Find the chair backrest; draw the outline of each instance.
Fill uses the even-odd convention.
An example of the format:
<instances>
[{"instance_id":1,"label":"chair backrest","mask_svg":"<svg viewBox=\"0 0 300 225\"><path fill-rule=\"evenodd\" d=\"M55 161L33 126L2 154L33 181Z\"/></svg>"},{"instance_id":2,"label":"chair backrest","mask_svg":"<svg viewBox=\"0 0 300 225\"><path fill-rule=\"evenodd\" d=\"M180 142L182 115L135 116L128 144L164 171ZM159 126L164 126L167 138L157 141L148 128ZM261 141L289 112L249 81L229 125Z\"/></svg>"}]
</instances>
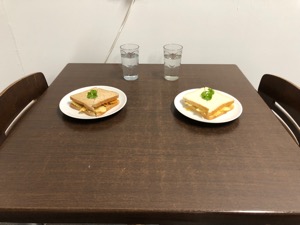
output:
<instances>
[{"instance_id":1,"label":"chair backrest","mask_svg":"<svg viewBox=\"0 0 300 225\"><path fill-rule=\"evenodd\" d=\"M40 96L41 96L48 87L47 82L43 73L34 73L18 80L9 86L0 93L0 146L5 139L7 135L6 130L18 116L31 102L36 100Z\"/></svg>"},{"instance_id":2,"label":"chair backrest","mask_svg":"<svg viewBox=\"0 0 300 225\"><path fill-rule=\"evenodd\" d=\"M266 74L261 78L261 80L258 88L258 92L263 99L270 108L282 119L284 123L288 128L292 135L300 147L300 91L299 87L284 79L274 75Z\"/></svg>"}]
</instances>

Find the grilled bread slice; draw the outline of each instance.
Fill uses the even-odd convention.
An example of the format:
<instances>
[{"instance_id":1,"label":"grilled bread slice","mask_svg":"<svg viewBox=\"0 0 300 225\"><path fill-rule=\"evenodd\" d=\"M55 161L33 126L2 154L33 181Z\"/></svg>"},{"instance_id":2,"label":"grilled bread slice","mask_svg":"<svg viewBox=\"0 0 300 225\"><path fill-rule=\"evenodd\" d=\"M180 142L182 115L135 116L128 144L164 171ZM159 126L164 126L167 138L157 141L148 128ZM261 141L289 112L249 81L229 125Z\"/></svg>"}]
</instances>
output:
<instances>
[{"instance_id":1,"label":"grilled bread slice","mask_svg":"<svg viewBox=\"0 0 300 225\"><path fill-rule=\"evenodd\" d=\"M107 90L100 88L95 87L95 88L90 89L70 96L71 101L70 106L72 108L77 110L90 116L100 116L120 103L118 99L119 95L117 92ZM97 94L92 97L88 97L88 96L91 91L95 91L93 92Z\"/></svg>"}]
</instances>

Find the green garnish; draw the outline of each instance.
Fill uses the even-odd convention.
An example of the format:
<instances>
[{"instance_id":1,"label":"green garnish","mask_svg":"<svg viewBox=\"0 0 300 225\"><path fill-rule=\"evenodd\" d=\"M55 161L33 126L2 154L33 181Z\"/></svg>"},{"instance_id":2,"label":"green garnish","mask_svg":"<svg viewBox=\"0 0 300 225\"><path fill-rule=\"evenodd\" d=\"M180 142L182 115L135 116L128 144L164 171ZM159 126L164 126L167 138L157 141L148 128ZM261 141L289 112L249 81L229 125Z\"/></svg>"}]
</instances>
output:
<instances>
[{"instance_id":1,"label":"green garnish","mask_svg":"<svg viewBox=\"0 0 300 225\"><path fill-rule=\"evenodd\" d=\"M87 98L92 99L93 99L97 98L98 94L97 96L97 91L96 90L92 90L87 93Z\"/></svg>"},{"instance_id":2,"label":"green garnish","mask_svg":"<svg viewBox=\"0 0 300 225\"><path fill-rule=\"evenodd\" d=\"M213 96L214 92L215 91L211 88L207 88L206 90L206 87L202 93L201 92L201 97L207 101L211 100Z\"/></svg>"}]
</instances>

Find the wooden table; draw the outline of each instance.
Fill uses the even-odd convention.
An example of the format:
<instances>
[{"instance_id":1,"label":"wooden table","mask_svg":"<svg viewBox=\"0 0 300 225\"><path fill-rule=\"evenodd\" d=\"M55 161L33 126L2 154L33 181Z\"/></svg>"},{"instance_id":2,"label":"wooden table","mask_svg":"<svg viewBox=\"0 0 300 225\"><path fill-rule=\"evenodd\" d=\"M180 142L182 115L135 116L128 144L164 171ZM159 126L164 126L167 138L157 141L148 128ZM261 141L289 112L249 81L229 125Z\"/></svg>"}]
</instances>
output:
<instances>
[{"instance_id":1,"label":"wooden table","mask_svg":"<svg viewBox=\"0 0 300 225\"><path fill-rule=\"evenodd\" d=\"M300 150L259 96L236 65L182 65L182 74L179 80L172 82L163 80L163 65L140 65L140 76L138 80L130 82L123 80L120 64L68 64L59 75L39 101L35 104L17 125L0 149L0 221L22 222L115 223L203 224L300 224ZM198 122L185 117L175 109L173 102L176 95L185 90L203 86L208 86L228 93L237 98L243 105L243 114L236 120L223 124L211 124ZM116 87L124 91L129 99L122 111L104 119L94 120L78 120L63 115L58 106L60 99L72 90L91 85L104 85Z\"/></svg>"}]
</instances>

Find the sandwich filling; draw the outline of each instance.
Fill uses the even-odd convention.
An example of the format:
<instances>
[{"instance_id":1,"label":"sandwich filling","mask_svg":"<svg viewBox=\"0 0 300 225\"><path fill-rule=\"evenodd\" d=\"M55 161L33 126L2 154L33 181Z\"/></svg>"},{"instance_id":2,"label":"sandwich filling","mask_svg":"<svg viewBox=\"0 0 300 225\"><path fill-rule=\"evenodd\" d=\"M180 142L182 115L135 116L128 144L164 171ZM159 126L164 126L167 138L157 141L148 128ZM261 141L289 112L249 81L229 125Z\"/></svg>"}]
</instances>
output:
<instances>
[{"instance_id":1,"label":"sandwich filling","mask_svg":"<svg viewBox=\"0 0 300 225\"><path fill-rule=\"evenodd\" d=\"M96 87L89 90L78 93L70 96L71 101L70 103L70 107L79 111L79 113L84 113L90 116L100 116L119 104L119 99L118 101L119 94L113 91L106 90L101 88L96 88Z\"/></svg>"},{"instance_id":2,"label":"sandwich filling","mask_svg":"<svg viewBox=\"0 0 300 225\"><path fill-rule=\"evenodd\" d=\"M234 108L234 101L232 98L217 91L214 91L210 88L204 87L206 88L201 88L191 92L187 93L183 96L183 102L186 107L187 108L199 114L204 118L210 120L214 119L230 111ZM209 95L209 98L207 98L207 95Z\"/></svg>"}]
</instances>

